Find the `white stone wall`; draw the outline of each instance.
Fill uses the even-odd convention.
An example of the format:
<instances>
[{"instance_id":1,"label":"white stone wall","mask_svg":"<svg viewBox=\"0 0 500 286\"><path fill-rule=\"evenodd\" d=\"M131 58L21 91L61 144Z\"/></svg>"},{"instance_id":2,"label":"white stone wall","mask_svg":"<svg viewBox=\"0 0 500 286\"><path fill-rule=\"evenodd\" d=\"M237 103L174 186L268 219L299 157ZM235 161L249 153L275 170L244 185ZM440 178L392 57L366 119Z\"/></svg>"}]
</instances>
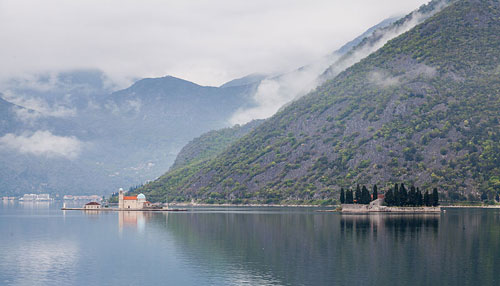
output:
<instances>
[{"instance_id":1,"label":"white stone wall","mask_svg":"<svg viewBox=\"0 0 500 286\"><path fill-rule=\"evenodd\" d=\"M393 212L416 213L440 212L441 208L439 207L423 207L425 206L419 207L390 207L374 204L367 205L359 204L342 204L342 212L362 213L367 212Z\"/></svg>"},{"instance_id":2,"label":"white stone wall","mask_svg":"<svg viewBox=\"0 0 500 286\"><path fill-rule=\"evenodd\" d=\"M100 205L85 205L85 209L99 209L100 207Z\"/></svg>"},{"instance_id":3,"label":"white stone wall","mask_svg":"<svg viewBox=\"0 0 500 286\"><path fill-rule=\"evenodd\" d=\"M143 202L137 201L139 200L124 200L124 209L142 209L143 207Z\"/></svg>"}]
</instances>

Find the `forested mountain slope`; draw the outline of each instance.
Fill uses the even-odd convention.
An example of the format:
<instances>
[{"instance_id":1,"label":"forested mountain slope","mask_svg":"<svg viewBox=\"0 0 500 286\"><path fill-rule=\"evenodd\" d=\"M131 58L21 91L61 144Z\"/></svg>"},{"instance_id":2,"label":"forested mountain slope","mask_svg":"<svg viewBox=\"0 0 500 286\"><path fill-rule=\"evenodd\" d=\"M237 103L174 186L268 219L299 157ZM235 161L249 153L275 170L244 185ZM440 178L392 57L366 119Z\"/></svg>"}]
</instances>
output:
<instances>
[{"instance_id":1,"label":"forested mountain slope","mask_svg":"<svg viewBox=\"0 0 500 286\"><path fill-rule=\"evenodd\" d=\"M356 183L385 185L403 181L416 184L422 188L437 186L451 197L484 191L491 194L500 191L500 20L500 2L490 0L464 0L455 2L421 24L389 42L380 49L272 117L215 158L205 163L179 169L184 175L173 180L169 173L140 189L155 200L185 199L281 202L333 198L340 187L349 187Z\"/></svg>"},{"instance_id":2,"label":"forested mountain slope","mask_svg":"<svg viewBox=\"0 0 500 286\"><path fill-rule=\"evenodd\" d=\"M207 132L189 142L187 145L183 147L177 156L170 170L181 168L200 161L204 161L216 156L240 138L252 131L253 129L261 124L264 120L255 120L243 125L235 125L235 126Z\"/></svg>"}]
</instances>

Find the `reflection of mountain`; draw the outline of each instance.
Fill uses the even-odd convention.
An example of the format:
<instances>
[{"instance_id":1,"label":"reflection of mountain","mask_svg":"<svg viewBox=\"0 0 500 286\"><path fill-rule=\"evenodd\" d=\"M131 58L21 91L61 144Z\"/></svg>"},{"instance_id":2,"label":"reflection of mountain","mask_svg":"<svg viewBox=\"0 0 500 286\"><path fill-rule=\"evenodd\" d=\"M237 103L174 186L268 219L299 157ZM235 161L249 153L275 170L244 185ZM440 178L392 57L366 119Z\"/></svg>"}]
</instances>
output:
<instances>
[{"instance_id":1,"label":"reflection of mountain","mask_svg":"<svg viewBox=\"0 0 500 286\"><path fill-rule=\"evenodd\" d=\"M167 219L156 217L151 222L163 226L173 238L187 261L198 264L197 268L216 273L225 269L229 271L237 269L254 277L265 277L281 285L346 285L393 284L395 279L405 285L447 285L458 284L462 281L477 281L478 285L483 281L492 281L500 262L497 258L500 253L500 232L498 215L493 212L485 212L480 215L471 211L459 216L453 210L441 215L346 215L316 214L308 212L296 213L277 212L255 213L242 211L234 213L202 213L170 214ZM487 248L493 242L495 247ZM475 270L469 266L474 265Z\"/></svg>"}]
</instances>

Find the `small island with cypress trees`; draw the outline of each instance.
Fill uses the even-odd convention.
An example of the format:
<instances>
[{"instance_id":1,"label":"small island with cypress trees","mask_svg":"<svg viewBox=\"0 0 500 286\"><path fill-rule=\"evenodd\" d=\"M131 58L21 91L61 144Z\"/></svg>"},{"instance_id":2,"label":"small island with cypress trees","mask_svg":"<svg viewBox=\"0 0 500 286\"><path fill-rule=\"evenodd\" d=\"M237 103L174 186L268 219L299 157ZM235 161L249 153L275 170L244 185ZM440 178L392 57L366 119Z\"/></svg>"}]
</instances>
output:
<instances>
[{"instance_id":1,"label":"small island with cypress trees","mask_svg":"<svg viewBox=\"0 0 500 286\"><path fill-rule=\"evenodd\" d=\"M364 186L357 185L355 190L341 188L340 193L340 201L342 205L342 212L353 213L378 212L396 212L413 213L422 212L427 213L440 212L439 199L439 194L436 187L430 194L427 190L423 194L418 187L412 186L408 190L402 182L401 184L395 184L393 188L390 188L384 193L380 195L376 184L374 185L371 192Z\"/></svg>"}]
</instances>

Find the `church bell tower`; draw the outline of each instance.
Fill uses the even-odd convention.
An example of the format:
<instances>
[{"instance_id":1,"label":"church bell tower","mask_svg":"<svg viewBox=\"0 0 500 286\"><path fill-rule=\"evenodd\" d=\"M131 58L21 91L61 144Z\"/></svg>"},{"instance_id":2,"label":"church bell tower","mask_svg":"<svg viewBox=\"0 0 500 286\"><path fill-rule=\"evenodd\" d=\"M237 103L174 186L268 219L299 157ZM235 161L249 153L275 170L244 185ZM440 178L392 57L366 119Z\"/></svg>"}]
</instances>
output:
<instances>
[{"instance_id":1,"label":"church bell tower","mask_svg":"<svg viewBox=\"0 0 500 286\"><path fill-rule=\"evenodd\" d=\"M118 207L119 209L123 209L124 207L124 192L122 188L120 188L119 191L119 198Z\"/></svg>"}]
</instances>

